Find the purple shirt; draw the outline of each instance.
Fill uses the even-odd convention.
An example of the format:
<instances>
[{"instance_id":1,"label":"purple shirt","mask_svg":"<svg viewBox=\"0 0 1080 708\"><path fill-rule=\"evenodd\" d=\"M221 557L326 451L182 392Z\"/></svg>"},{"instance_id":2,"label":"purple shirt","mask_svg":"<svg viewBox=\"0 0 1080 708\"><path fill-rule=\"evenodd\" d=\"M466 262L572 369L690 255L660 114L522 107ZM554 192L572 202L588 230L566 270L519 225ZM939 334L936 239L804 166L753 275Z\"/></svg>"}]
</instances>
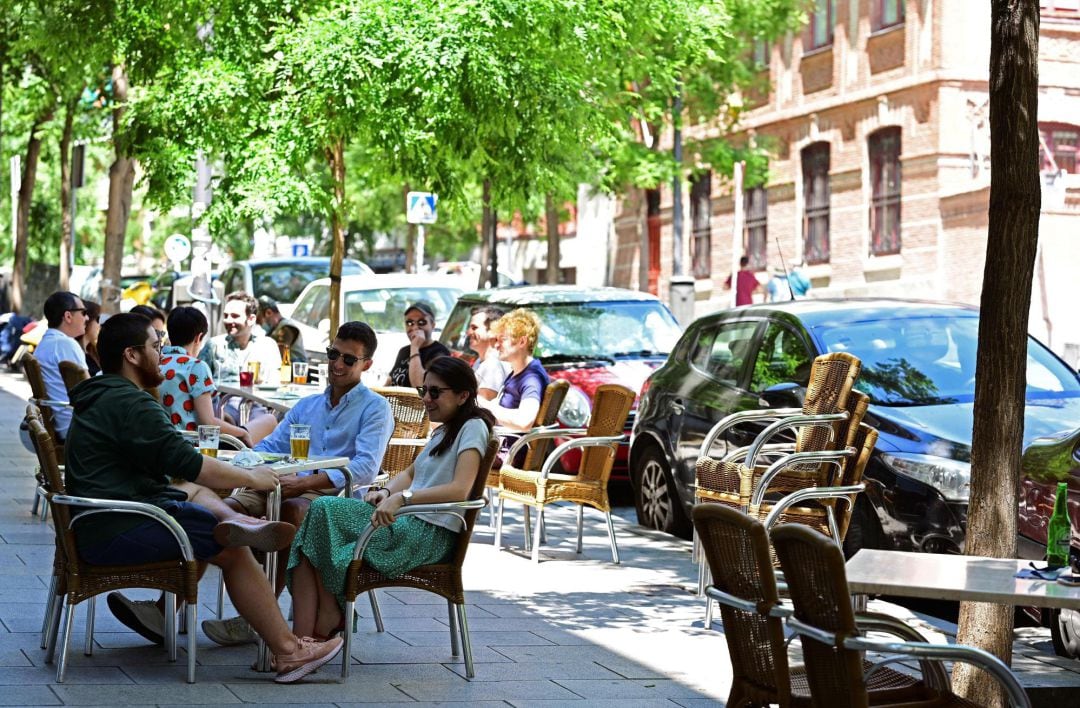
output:
<instances>
[{"instance_id":1,"label":"purple shirt","mask_svg":"<svg viewBox=\"0 0 1080 708\"><path fill-rule=\"evenodd\" d=\"M550 378L538 359L533 358L520 373L511 373L505 380L499 400L499 405L505 408L514 409L519 408L522 401L532 399L538 402L542 401L545 390L549 382Z\"/></svg>"}]
</instances>

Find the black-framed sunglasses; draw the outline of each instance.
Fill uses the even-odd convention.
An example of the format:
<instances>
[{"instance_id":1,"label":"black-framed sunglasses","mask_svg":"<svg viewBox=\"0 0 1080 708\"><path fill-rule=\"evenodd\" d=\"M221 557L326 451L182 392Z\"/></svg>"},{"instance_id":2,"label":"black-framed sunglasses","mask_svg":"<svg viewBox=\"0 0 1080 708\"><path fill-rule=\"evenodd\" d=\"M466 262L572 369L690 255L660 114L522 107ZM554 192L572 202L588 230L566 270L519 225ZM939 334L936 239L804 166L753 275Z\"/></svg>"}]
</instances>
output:
<instances>
[{"instance_id":1,"label":"black-framed sunglasses","mask_svg":"<svg viewBox=\"0 0 1080 708\"><path fill-rule=\"evenodd\" d=\"M404 321L406 327L410 327L414 326L423 327L427 326L430 320L423 318L415 320L407 319Z\"/></svg>"},{"instance_id":2,"label":"black-framed sunglasses","mask_svg":"<svg viewBox=\"0 0 1080 708\"><path fill-rule=\"evenodd\" d=\"M422 399L425 395L429 396L432 400L437 400L443 392L455 392L456 390L449 387L427 386L420 386L415 388Z\"/></svg>"},{"instance_id":3,"label":"black-framed sunglasses","mask_svg":"<svg viewBox=\"0 0 1080 708\"><path fill-rule=\"evenodd\" d=\"M360 361L368 359L370 357L359 357L349 354L345 354L334 348L326 348L326 357L331 362L336 361L340 358L346 366L351 367Z\"/></svg>"},{"instance_id":4,"label":"black-framed sunglasses","mask_svg":"<svg viewBox=\"0 0 1080 708\"><path fill-rule=\"evenodd\" d=\"M84 307L80 308L70 308L65 311L67 312L76 312L85 314L86 313L86 309L87 308Z\"/></svg>"}]
</instances>

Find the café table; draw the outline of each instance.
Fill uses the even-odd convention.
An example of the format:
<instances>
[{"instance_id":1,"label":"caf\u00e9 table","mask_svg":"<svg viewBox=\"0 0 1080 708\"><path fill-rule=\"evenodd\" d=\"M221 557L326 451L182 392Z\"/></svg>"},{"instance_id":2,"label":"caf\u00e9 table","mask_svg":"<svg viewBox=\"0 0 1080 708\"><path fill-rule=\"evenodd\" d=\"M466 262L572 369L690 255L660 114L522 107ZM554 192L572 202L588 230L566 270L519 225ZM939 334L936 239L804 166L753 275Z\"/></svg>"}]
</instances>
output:
<instances>
[{"instance_id":1,"label":"caf\u00e9 table","mask_svg":"<svg viewBox=\"0 0 1080 708\"><path fill-rule=\"evenodd\" d=\"M278 477L309 471L324 469L340 469L346 477L346 487L351 490L355 487L347 466L351 459L343 456L311 456L305 460L298 460L287 457L277 461L267 463ZM266 515L267 520L279 520L281 499L280 484L267 494ZM258 656L256 664L257 670L264 672L270 671L269 656L265 643L260 636L258 643ZM271 586L275 585L276 573L275 553L266 553L264 563L264 569ZM219 459L230 462L237 452L224 450L219 453ZM219 619L221 613L219 604Z\"/></svg>"},{"instance_id":2,"label":"caf\u00e9 table","mask_svg":"<svg viewBox=\"0 0 1080 708\"><path fill-rule=\"evenodd\" d=\"M241 406L241 425L246 425L251 403L257 404L282 415L288 412L298 401L307 396L324 391L324 387L317 385L305 384L307 385L291 384L282 386L260 385L249 387L242 387L236 382L218 383L217 388L222 395L239 397L249 404Z\"/></svg>"},{"instance_id":3,"label":"caf\u00e9 table","mask_svg":"<svg viewBox=\"0 0 1080 708\"><path fill-rule=\"evenodd\" d=\"M1027 560L1003 559L969 556L861 549L845 564L849 589L853 594L863 596L874 594L956 601L972 601L1014 606L1080 610L1080 586L1068 586L1051 579L1016 578L1017 572L1030 567Z\"/></svg>"}]
</instances>

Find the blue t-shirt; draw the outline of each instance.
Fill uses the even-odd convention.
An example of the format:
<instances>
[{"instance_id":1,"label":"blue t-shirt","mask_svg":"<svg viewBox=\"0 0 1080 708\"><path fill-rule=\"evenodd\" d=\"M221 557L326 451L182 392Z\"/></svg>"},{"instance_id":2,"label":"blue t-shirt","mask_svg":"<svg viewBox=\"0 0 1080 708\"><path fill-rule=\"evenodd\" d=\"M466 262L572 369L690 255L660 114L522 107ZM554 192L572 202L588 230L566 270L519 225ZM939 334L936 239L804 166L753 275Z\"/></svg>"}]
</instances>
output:
<instances>
[{"instance_id":1,"label":"blue t-shirt","mask_svg":"<svg viewBox=\"0 0 1080 708\"><path fill-rule=\"evenodd\" d=\"M514 409L519 408L522 401L533 399L538 402L542 401L545 390L549 382L550 378L538 359L533 358L520 373L511 373L505 380L499 400L499 405L505 408Z\"/></svg>"}]
</instances>

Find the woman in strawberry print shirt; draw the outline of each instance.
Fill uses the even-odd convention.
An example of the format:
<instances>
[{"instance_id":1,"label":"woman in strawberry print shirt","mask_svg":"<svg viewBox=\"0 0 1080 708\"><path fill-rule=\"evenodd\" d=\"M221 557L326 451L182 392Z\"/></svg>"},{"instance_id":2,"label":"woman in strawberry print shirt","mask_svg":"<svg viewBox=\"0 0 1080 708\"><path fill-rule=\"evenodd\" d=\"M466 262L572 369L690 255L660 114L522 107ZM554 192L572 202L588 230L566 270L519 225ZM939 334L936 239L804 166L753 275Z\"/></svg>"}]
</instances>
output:
<instances>
[{"instance_id":1,"label":"woman in strawberry print shirt","mask_svg":"<svg viewBox=\"0 0 1080 708\"><path fill-rule=\"evenodd\" d=\"M170 345L161 350L160 371L165 380L158 387L161 402L174 425L181 430L196 431L199 425L219 425L222 432L235 436L251 447L272 431L277 421L272 415L258 416L250 420L246 428L233 424L214 415L212 397L216 389L208 364L198 359L197 355L208 329L208 323L202 312L192 307L176 307L169 315L167 323Z\"/></svg>"}]
</instances>

